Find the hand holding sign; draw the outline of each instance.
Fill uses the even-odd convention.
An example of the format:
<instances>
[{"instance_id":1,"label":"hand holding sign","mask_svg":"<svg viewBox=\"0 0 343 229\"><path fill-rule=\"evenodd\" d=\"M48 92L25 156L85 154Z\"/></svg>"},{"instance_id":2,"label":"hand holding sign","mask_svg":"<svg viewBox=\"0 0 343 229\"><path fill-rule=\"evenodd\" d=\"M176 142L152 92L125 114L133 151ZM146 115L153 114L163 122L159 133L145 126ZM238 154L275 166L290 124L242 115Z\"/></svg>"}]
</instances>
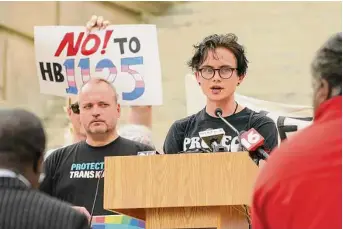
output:
<instances>
[{"instance_id":1,"label":"hand holding sign","mask_svg":"<svg viewBox=\"0 0 343 229\"><path fill-rule=\"evenodd\" d=\"M97 28L100 30L101 29L106 29L106 27L111 23L107 20L103 20L105 19L101 16L99 16L93 15L90 20L90 21L87 22L86 27L86 28L89 33L92 29Z\"/></svg>"},{"instance_id":2,"label":"hand holding sign","mask_svg":"<svg viewBox=\"0 0 343 229\"><path fill-rule=\"evenodd\" d=\"M104 21L102 17L93 16L91 20L87 24L88 30L96 27L101 28L105 27L105 30L95 31L89 34L84 31L84 27L59 26L35 27L35 43L37 66L40 82L40 88L42 93L64 96L76 95L82 85L88 81L91 77L102 77L114 84L121 96L123 105L162 105L162 90L160 66L157 41L156 27L152 25L127 25L107 26L108 22Z\"/></svg>"}]
</instances>

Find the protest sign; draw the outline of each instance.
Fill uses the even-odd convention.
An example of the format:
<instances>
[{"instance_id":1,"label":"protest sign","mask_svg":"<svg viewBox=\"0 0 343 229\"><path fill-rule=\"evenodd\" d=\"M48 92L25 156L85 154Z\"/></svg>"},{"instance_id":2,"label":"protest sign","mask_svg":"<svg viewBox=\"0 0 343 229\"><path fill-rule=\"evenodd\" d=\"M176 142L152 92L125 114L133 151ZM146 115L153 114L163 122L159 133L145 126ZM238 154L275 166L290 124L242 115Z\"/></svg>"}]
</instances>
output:
<instances>
[{"instance_id":1,"label":"protest sign","mask_svg":"<svg viewBox=\"0 0 343 229\"><path fill-rule=\"evenodd\" d=\"M88 81L91 77L101 77L112 83L117 89L121 103L124 105L162 105L162 88L160 62L159 58L156 25L115 25L109 26L104 30L96 30L88 34L85 27L77 26L35 26L34 31L36 62L37 72L39 80L41 93L46 94L68 97L77 95L82 85Z\"/></svg>"}]
</instances>

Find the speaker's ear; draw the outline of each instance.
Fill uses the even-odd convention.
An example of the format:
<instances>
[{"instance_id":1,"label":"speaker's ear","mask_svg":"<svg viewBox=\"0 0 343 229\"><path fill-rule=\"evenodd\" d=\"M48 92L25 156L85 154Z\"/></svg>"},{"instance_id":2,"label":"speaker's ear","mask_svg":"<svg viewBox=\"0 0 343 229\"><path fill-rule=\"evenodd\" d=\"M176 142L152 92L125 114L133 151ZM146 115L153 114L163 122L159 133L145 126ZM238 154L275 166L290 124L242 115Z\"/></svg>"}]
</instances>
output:
<instances>
[{"instance_id":1,"label":"speaker's ear","mask_svg":"<svg viewBox=\"0 0 343 229\"><path fill-rule=\"evenodd\" d=\"M202 83L198 82L199 85L202 85L200 84Z\"/></svg>"}]
</instances>

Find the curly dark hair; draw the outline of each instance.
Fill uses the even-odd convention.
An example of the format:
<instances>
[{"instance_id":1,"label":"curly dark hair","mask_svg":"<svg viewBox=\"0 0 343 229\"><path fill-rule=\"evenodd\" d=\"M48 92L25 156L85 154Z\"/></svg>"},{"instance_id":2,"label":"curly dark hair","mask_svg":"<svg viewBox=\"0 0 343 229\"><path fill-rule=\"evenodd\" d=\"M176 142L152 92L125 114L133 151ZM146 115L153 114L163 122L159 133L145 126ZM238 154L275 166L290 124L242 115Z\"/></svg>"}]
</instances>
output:
<instances>
[{"instance_id":1,"label":"curly dark hair","mask_svg":"<svg viewBox=\"0 0 343 229\"><path fill-rule=\"evenodd\" d=\"M232 33L227 34L216 34L210 35L206 37L198 44L193 46L195 50L195 53L191 59L186 64L194 71L198 71L200 66L204 61L207 57L209 50L214 50L219 47L225 48L231 51L234 55L237 61L237 72L239 76L245 75L247 71L248 65L248 61L245 55L245 51L243 46L238 43L238 39L236 35Z\"/></svg>"}]
</instances>

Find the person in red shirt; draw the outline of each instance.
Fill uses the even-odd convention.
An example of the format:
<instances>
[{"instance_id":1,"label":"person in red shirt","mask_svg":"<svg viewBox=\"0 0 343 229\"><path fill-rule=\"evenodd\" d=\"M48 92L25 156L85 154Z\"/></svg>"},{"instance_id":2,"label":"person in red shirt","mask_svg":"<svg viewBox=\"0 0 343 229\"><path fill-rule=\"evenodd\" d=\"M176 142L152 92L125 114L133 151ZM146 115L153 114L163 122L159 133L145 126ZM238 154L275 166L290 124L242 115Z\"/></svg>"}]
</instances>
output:
<instances>
[{"instance_id":1,"label":"person in red shirt","mask_svg":"<svg viewBox=\"0 0 343 229\"><path fill-rule=\"evenodd\" d=\"M342 32L331 37L317 52L311 67L313 78L314 98L314 121L312 125L300 131L284 142L272 154L261 170L255 185L252 208L252 229L329 229L342 228L342 95Z\"/></svg>"}]
</instances>

